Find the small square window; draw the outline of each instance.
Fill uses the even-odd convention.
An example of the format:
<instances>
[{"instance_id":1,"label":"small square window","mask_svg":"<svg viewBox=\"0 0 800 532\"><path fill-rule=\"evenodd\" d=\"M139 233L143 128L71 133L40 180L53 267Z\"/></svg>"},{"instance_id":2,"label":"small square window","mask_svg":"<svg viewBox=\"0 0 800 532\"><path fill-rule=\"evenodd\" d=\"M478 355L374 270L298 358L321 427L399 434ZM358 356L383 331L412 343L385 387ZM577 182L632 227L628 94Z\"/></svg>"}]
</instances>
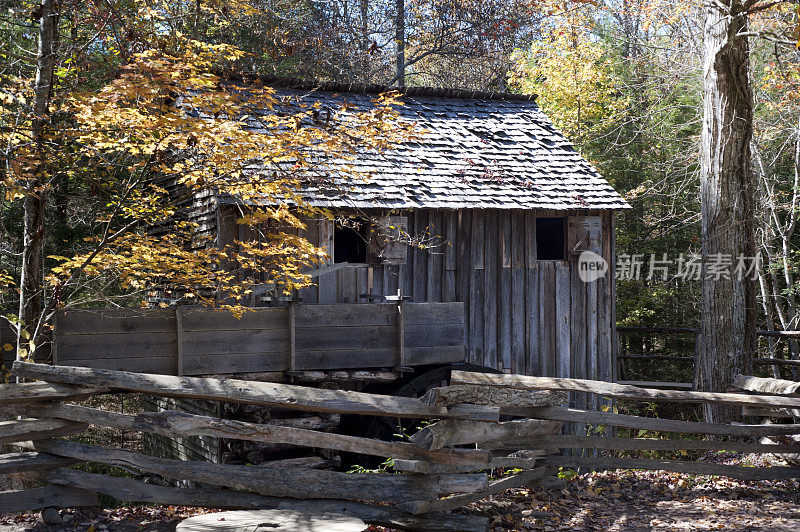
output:
<instances>
[{"instance_id":1,"label":"small square window","mask_svg":"<svg viewBox=\"0 0 800 532\"><path fill-rule=\"evenodd\" d=\"M566 221L566 217L538 217L536 220L536 244L537 260L565 260L565 243Z\"/></svg>"},{"instance_id":2,"label":"small square window","mask_svg":"<svg viewBox=\"0 0 800 532\"><path fill-rule=\"evenodd\" d=\"M367 244L369 231L369 224L363 220L350 219L343 224L337 222L334 228L334 263L356 263L363 264L368 262L367 252L368 248Z\"/></svg>"}]
</instances>

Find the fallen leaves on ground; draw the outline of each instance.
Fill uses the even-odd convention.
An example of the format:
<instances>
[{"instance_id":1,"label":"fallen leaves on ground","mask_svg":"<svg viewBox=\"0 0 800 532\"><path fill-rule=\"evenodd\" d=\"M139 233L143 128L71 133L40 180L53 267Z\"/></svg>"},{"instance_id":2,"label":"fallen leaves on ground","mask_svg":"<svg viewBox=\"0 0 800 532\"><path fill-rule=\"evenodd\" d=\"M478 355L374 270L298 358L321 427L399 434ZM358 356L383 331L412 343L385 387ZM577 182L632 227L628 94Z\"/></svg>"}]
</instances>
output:
<instances>
[{"instance_id":1,"label":"fallen leaves on ground","mask_svg":"<svg viewBox=\"0 0 800 532\"><path fill-rule=\"evenodd\" d=\"M550 532L563 531L700 531L733 530L789 532L800 530L800 486L799 480L745 482L719 477L689 475L662 471L633 471L616 470L589 473L572 477L564 487L554 489L538 488L510 490L466 507L462 513L489 517L493 531L522 530ZM128 506L116 509L67 511L69 522L48 527L36 524L36 514L0 517L0 531L35 530L39 531L124 532L162 532L174 530L177 523L186 518L211 511L195 508L164 506ZM701 461L752 466L786 465L776 459L731 453L706 455Z\"/></svg>"},{"instance_id":2,"label":"fallen leaves on ground","mask_svg":"<svg viewBox=\"0 0 800 532\"><path fill-rule=\"evenodd\" d=\"M490 518L492 530L571 531L699 531L734 530L792 532L800 530L800 496L798 480L745 482L719 477L689 475L663 471L635 471L615 470L589 473L573 477L563 488L553 489L534 488L509 490L499 495L471 505L465 512ZM776 460L752 455L716 454L705 456L703 461L739 465L785 465Z\"/></svg>"}]
</instances>

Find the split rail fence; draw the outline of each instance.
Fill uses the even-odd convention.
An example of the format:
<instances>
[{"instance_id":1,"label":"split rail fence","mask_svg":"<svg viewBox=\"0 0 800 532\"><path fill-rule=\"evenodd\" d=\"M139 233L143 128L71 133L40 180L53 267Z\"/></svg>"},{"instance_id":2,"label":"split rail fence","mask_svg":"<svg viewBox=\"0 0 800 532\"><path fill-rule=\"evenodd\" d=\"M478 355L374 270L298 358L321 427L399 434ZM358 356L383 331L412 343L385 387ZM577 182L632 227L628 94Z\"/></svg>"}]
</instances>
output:
<instances>
[{"instance_id":1,"label":"split rail fence","mask_svg":"<svg viewBox=\"0 0 800 532\"><path fill-rule=\"evenodd\" d=\"M740 376L741 393L717 393L650 389L597 381L452 371L451 385L432 389L421 398L398 397L276 383L134 373L121 371L15 362L14 374L30 382L0 385L0 408L14 419L0 423L0 443L17 445L18 451L0 456L0 472L46 483L40 487L0 493L0 511L13 512L49 507L95 506L98 491L123 501L224 508L276 508L351 515L373 524L416 530L487 530L487 519L448 512L511 488L547 483L558 467L650 469L758 480L800 477L800 467L745 467L674 460L647 460L613 456L615 451L697 449L787 454L800 453L800 447L791 437L800 433L800 424L717 424L660 419L566 408L568 393L586 393L609 399L726 404L746 408L749 415L792 415L800 409L799 383ZM89 424L174 437L201 435L329 449L393 459L396 474L323 471L283 464L235 465L156 458L127 450L96 446L60 438L84 432ZM406 440L389 442L364 437L285 426L237 421L172 411L125 414L78 405L73 402L98 394L131 392L166 397L200 399L269 406L299 411L438 420L424 425ZM727 440L620 438L560 433L563 422L722 437ZM69 467L80 462L94 462L177 480L188 480L208 487L190 489L155 485L132 478L93 474ZM559 449L597 449L608 453L561 456ZM488 470L514 469L514 473L491 481Z\"/></svg>"}]
</instances>

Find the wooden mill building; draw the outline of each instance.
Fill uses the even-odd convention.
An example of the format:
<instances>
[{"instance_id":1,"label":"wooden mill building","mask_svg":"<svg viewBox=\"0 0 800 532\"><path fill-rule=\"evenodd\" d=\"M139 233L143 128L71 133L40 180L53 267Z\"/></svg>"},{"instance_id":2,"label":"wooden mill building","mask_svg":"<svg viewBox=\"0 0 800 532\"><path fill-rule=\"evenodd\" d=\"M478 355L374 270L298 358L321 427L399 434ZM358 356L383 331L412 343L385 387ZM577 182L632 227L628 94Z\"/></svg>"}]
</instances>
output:
<instances>
[{"instance_id":1,"label":"wooden mill building","mask_svg":"<svg viewBox=\"0 0 800 532\"><path fill-rule=\"evenodd\" d=\"M355 228L322 219L308 221L307 239L329 251L331 258L314 285L296 295L301 304L370 302L401 293L414 302L463 302L465 306L467 361L507 372L548 376L567 376L611 380L614 320L614 212L628 205L552 124L530 96L408 87L402 95L401 118L417 122L424 134L381 155L367 151L347 163L371 176L367 181L349 182L328 190L310 186L305 192L308 201L359 221ZM344 99L351 108L365 107L387 87L360 85L306 84L300 81L267 79L283 102L338 108ZM220 247L236 239L252 238L236 221L238 199L211 195L195 198L194 218ZM593 250L611 265L606 276L588 284L579 278L578 257L583 250ZM387 226L423 245L407 245L402 238L377 241L369 235L385 234Z\"/></svg>"}]
</instances>

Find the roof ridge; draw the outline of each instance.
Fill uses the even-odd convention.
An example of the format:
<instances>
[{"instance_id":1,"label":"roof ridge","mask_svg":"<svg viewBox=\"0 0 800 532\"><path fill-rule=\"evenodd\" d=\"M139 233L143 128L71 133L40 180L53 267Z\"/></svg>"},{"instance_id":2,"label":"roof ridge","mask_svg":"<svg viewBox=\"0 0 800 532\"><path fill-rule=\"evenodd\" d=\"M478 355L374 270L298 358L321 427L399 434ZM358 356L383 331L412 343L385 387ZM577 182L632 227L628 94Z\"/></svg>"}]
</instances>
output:
<instances>
[{"instance_id":1,"label":"roof ridge","mask_svg":"<svg viewBox=\"0 0 800 532\"><path fill-rule=\"evenodd\" d=\"M335 82L315 79L268 75L257 75L231 71L219 71L214 73L227 80L240 81L252 81L257 80L266 85L289 89L314 90L374 94L391 91L395 91L408 96L453 98L468 99L491 100L535 101L538 96L534 94L520 94L498 91L477 91L462 89L415 86L402 88L373 83L364 83L360 82L348 83Z\"/></svg>"}]
</instances>

